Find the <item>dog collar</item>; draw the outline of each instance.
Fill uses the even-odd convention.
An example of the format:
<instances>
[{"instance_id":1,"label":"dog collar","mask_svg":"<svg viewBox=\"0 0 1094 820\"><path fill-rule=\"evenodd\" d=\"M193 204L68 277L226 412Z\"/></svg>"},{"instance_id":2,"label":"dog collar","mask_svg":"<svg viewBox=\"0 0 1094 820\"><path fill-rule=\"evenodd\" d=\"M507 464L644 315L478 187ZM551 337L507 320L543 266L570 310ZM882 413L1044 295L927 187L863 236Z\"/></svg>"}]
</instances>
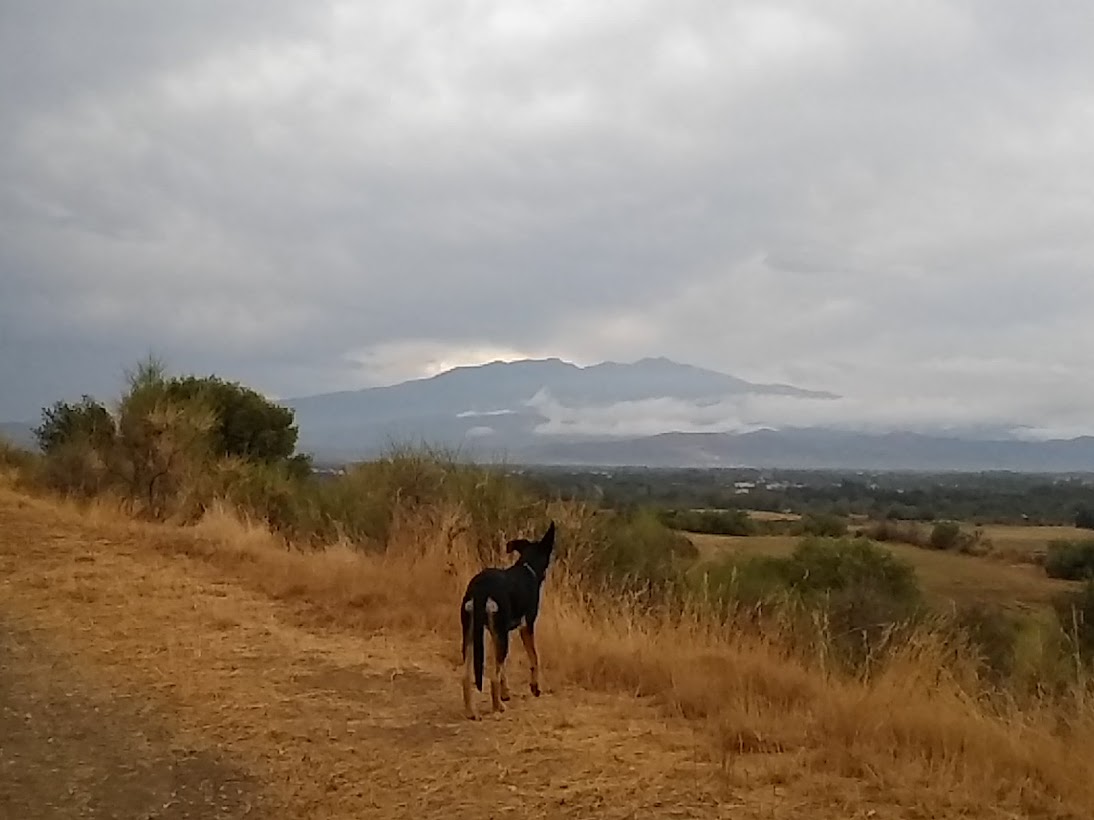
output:
<instances>
[{"instance_id":1,"label":"dog collar","mask_svg":"<svg viewBox=\"0 0 1094 820\"><path fill-rule=\"evenodd\" d=\"M525 563L522 566L529 571L536 580L539 580L539 576L536 572L529 564Z\"/></svg>"}]
</instances>

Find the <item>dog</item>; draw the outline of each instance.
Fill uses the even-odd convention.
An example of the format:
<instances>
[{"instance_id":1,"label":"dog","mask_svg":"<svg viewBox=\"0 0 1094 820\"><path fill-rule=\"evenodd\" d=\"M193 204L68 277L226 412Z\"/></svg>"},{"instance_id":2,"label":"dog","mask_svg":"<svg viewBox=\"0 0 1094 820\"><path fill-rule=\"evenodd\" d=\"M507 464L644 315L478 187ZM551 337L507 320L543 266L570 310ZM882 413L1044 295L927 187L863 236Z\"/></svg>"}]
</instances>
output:
<instances>
[{"instance_id":1,"label":"dog","mask_svg":"<svg viewBox=\"0 0 1094 820\"><path fill-rule=\"evenodd\" d=\"M533 696L540 697L539 661L535 641L534 625L539 611L541 590L551 557L555 539L555 525L553 520L540 540L515 539L507 542L506 553L518 553L517 561L508 568L485 568L469 581L462 602L461 611L463 672L462 687L466 716L474 721L480 719L472 702L472 679L478 691L482 691L485 659L484 630L490 633L493 650L493 663L490 675L492 709L495 713L504 711L503 701L510 700L505 670L509 646L509 632L518 628L530 665L530 690Z\"/></svg>"}]
</instances>

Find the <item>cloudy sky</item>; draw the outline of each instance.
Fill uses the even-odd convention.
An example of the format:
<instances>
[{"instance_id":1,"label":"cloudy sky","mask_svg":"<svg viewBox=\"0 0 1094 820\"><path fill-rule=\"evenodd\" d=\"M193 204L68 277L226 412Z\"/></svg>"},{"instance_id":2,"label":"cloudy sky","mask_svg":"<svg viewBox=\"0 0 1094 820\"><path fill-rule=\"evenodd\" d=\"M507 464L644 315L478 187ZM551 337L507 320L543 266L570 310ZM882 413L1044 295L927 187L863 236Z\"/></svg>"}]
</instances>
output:
<instances>
[{"instance_id":1,"label":"cloudy sky","mask_svg":"<svg viewBox=\"0 0 1094 820\"><path fill-rule=\"evenodd\" d=\"M400 381L456 364L525 356L558 356L581 364L662 355L759 381L779 381L842 393L844 419L1019 422L1066 434L1094 428L1094 12L1085 0L1032 4L1012 0L849 2L386 0L369 1L199 0L176 3L58 1L4 3L0 24L0 420L33 419L54 398L115 394L123 368L152 351L178 371L217 372L281 397Z\"/></svg>"}]
</instances>

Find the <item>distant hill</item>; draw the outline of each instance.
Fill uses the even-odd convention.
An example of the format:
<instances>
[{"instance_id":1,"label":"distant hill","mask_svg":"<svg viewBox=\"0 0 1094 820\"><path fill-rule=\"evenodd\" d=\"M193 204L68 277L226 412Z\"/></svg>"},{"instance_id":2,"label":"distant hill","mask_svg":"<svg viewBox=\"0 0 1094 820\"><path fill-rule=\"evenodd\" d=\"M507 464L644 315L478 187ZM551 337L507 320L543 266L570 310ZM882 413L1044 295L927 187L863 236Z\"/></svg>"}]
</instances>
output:
<instances>
[{"instance_id":1,"label":"distant hill","mask_svg":"<svg viewBox=\"0 0 1094 820\"><path fill-rule=\"evenodd\" d=\"M748 395L775 395L796 399L832 399L832 393L805 390L785 384L755 384L737 377L660 358L646 358L633 363L607 362L583 368L557 359L500 362L453 369L433 377L408 381L397 385L299 398L283 402L295 410L301 433L301 447L322 455L367 456L395 441L422 440L495 452L524 450L540 443L544 436L539 428L550 420L544 412L544 402L552 402L580 416L582 412L636 402L668 399L696 406Z\"/></svg>"},{"instance_id":2,"label":"distant hill","mask_svg":"<svg viewBox=\"0 0 1094 820\"><path fill-rule=\"evenodd\" d=\"M660 358L649 358L630 363L607 362L583 368L555 359L502 362L453 369L435 376L383 387L305 397L284 402L295 409L301 432L300 446L327 461L373 457L393 443L424 442L458 448L465 456L488 460L502 457L511 462L597 466L738 466L784 468L945 471L950 470L1006 470L1028 472L1094 472L1094 438L1037 442L1016 440L1007 429L969 427L961 432L931 435L910 432L866 433L817 427L758 429L755 423L737 432L695 432L752 396L779 396L791 402L836 399L836 395L782 384L756 384L730 375Z\"/></svg>"}]
</instances>

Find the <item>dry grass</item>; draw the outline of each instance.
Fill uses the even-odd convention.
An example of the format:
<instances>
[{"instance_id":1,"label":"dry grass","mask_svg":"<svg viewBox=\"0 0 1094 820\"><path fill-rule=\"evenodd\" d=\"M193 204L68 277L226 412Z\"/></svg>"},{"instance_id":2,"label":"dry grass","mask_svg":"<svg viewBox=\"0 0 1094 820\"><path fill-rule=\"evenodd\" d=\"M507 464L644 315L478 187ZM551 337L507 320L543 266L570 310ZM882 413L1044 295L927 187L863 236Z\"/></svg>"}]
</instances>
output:
<instances>
[{"instance_id":1,"label":"dry grass","mask_svg":"<svg viewBox=\"0 0 1094 820\"><path fill-rule=\"evenodd\" d=\"M548 580L540 638L548 686L562 691L543 708L574 710L555 727L566 738L596 736L598 714L580 711L602 693L637 719L649 699L669 717L663 732L694 726L706 737L706 757L724 769L723 781L744 794L786 783L794 784L781 810L750 808L748 816L796 816L789 804L802 807L802 817L818 816L818 807L860 806L866 795L883 817L1094 817L1094 786L1087 765L1094 754L1094 709L1079 692L1068 710L1034 700L1020 706L982 691L974 664L940 638L922 633L868 680L854 680L826 670L823 656L809 661L794 654L776 624L763 634L721 626L702 610L641 612L626 601L588 597L581 583L558 566ZM194 530L133 524L105 503L78 513L85 525L146 539L160 555L181 555L212 568L297 614L307 625L361 636L377 629L400 638L405 653L441 650L452 670L457 666L454 604L474 566L469 545L436 537L439 520L454 510L400 522L395 542L384 555L354 552L339 544L320 551L293 551L258 526L222 509L212 510ZM959 567L992 566L976 559L908 549L920 559L941 561L928 585L941 583ZM57 519L57 509L7 494L3 503ZM789 546L773 539L720 539L774 551ZM459 708L455 678L435 695ZM540 701L524 701L503 719L520 721L521 710L540 707ZM634 756L638 741L625 741L617 755ZM247 615L222 613L217 617L246 622ZM70 508L61 518L72 526L78 514ZM602 728L619 743L618 726ZM589 767L588 758L574 749L571 755ZM695 788L705 795L710 786L696 782ZM603 777L591 768L584 777Z\"/></svg>"}]
</instances>

